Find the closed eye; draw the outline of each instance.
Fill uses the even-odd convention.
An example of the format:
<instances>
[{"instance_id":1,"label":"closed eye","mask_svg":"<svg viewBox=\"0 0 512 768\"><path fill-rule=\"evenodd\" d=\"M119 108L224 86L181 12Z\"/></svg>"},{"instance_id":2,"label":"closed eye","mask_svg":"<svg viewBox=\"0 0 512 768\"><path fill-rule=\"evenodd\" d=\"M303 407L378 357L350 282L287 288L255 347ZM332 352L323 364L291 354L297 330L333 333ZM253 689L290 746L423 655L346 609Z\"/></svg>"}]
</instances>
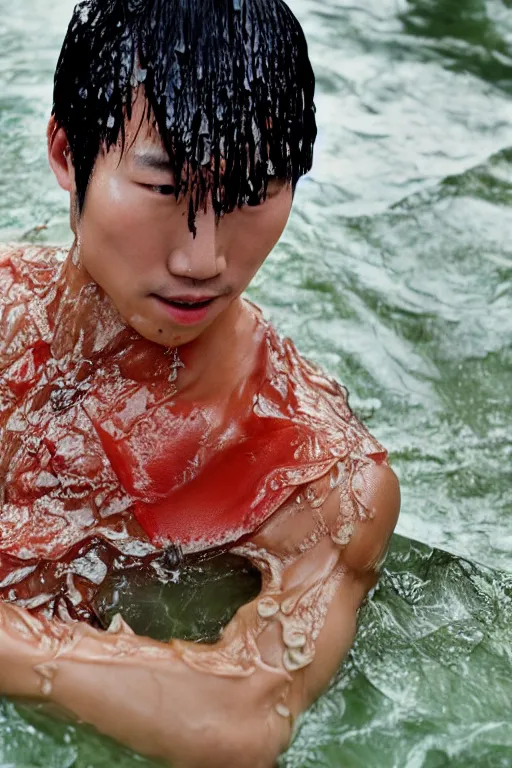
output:
<instances>
[{"instance_id":1,"label":"closed eye","mask_svg":"<svg viewBox=\"0 0 512 768\"><path fill-rule=\"evenodd\" d=\"M160 185L156 185L138 182L138 186L144 189L162 196L175 196L176 192L176 187L171 184Z\"/></svg>"},{"instance_id":2,"label":"closed eye","mask_svg":"<svg viewBox=\"0 0 512 768\"><path fill-rule=\"evenodd\" d=\"M149 186L148 184L148 188L155 192L164 196L172 196L176 194L176 188L171 185L163 185Z\"/></svg>"}]
</instances>

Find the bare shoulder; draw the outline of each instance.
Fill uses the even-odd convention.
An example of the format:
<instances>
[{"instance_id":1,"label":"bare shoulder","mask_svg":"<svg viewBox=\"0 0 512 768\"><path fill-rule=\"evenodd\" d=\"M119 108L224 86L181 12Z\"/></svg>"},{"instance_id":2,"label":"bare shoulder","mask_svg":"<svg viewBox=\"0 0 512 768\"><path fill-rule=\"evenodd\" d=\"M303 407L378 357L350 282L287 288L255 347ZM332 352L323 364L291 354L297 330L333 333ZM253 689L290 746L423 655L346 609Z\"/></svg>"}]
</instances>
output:
<instances>
[{"instance_id":1,"label":"bare shoulder","mask_svg":"<svg viewBox=\"0 0 512 768\"><path fill-rule=\"evenodd\" d=\"M375 462L370 460L359 465L350 476L345 475L341 482L334 484L336 470L314 482L297 489L296 493L251 537L251 542L287 559L301 557L325 537L331 541L331 545L341 552L344 563L352 570L361 572L377 570L386 551L389 541L397 522L400 509L400 487L396 475L385 461Z\"/></svg>"},{"instance_id":2,"label":"bare shoulder","mask_svg":"<svg viewBox=\"0 0 512 768\"><path fill-rule=\"evenodd\" d=\"M390 539L398 521L400 509L400 488L398 478L386 461L382 463L368 463L357 469L352 479L351 490L359 511L352 535L343 553L343 559L346 565L357 572L374 571L378 570L387 551Z\"/></svg>"}]
</instances>

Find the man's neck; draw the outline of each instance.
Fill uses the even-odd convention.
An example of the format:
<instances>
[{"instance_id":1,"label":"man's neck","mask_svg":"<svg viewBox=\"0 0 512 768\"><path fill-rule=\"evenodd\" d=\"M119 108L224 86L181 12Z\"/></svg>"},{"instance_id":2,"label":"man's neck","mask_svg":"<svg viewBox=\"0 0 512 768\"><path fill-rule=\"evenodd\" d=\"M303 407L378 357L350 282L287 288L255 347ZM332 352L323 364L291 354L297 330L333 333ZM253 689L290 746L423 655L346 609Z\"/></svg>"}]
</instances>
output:
<instances>
[{"instance_id":1,"label":"man's neck","mask_svg":"<svg viewBox=\"0 0 512 768\"><path fill-rule=\"evenodd\" d=\"M211 401L223 396L227 391L231 391L252 372L256 363L260 336L254 314L242 299L236 299L225 312L221 314L213 324L193 342L178 348L178 354L185 367L178 377L178 391L184 398L205 401Z\"/></svg>"},{"instance_id":2,"label":"man's neck","mask_svg":"<svg viewBox=\"0 0 512 768\"><path fill-rule=\"evenodd\" d=\"M69 357L78 364L84 359L97 361L115 357L137 339L142 339L123 319L108 296L92 279L78 260L76 249L73 247L61 269L57 287L54 339L52 346L54 357L61 359ZM196 340L177 348L177 358L184 365L179 367L176 382L177 398L198 401L211 401L219 398L242 382L254 368L260 335L254 313L242 299L238 298ZM146 340L148 356L154 359L155 351L169 357L169 349Z\"/></svg>"}]
</instances>

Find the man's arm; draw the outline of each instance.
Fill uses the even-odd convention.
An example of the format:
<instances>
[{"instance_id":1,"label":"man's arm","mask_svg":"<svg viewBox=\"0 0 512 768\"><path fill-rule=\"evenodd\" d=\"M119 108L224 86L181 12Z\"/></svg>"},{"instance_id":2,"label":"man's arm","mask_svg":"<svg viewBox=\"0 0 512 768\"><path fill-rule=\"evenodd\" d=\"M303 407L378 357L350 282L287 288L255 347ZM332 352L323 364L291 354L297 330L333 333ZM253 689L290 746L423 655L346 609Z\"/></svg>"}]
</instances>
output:
<instances>
[{"instance_id":1,"label":"man's arm","mask_svg":"<svg viewBox=\"0 0 512 768\"><path fill-rule=\"evenodd\" d=\"M313 702L327 685L353 641L357 611L368 590L374 585L378 568L397 519L399 503L398 482L387 466L373 465L359 471L356 494L367 514L354 522L348 545L340 537L340 502L343 517L343 491L337 487L322 498L288 506L270 520L244 549L238 550L259 563L265 576L261 596L238 612L215 647L173 641L169 646L135 636L122 622L109 633L99 632L85 625L66 625L53 622L47 625L10 606L0 606L0 690L7 694L47 698L105 733L148 755L167 758L175 768L198 768L230 765L234 768L270 768L289 742L293 719Z\"/></svg>"},{"instance_id":2,"label":"man's arm","mask_svg":"<svg viewBox=\"0 0 512 768\"><path fill-rule=\"evenodd\" d=\"M279 560L286 563L282 576L281 589L277 599L282 609L269 622L257 642L264 661L293 671L288 703L293 718L309 707L327 687L353 643L356 629L357 612L368 592L376 583L400 510L400 492L397 478L387 464L364 466L352 479L352 498L347 498L346 485L333 489L326 497L320 486L316 501L312 499L308 525L300 514L281 521L277 516L262 530L255 541L269 552L275 545ZM346 519L346 506L352 499L359 505L358 520L352 521ZM247 605L235 618L230 629L234 630L239 614L251 609ZM306 644L301 648L296 647L302 639L301 634L306 635Z\"/></svg>"}]
</instances>

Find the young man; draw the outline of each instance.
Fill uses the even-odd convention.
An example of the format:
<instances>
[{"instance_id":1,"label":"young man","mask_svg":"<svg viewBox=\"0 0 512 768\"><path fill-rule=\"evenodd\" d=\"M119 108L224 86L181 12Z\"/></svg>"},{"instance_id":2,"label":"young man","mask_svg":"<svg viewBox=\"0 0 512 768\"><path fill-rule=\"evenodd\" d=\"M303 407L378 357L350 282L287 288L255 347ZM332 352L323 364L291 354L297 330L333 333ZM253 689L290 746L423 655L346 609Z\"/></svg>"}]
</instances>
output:
<instances>
[{"instance_id":1,"label":"young man","mask_svg":"<svg viewBox=\"0 0 512 768\"><path fill-rule=\"evenodd\" d=\"M63 262L55 249L5 248L0 252L0 499L0 693L47 699L141 752L170 760L173 766L270 767L289 742L293 721L326 687L353 641L357 610L375 580L398 516L399 490L384 451L350 412L344 390L299 356L292 343L281 339L253 305L240 297L280 237L288 219L296 183L310 169L315 136L314 81L301 28L282 0L89 0L76 8L56 71L54 111L48 129L49 160L60 186L69 192L75 244ZM134 635L119 616L107 633L98 629L93 600L109 571L156 559L176 545L186 554L220 548L244 555L262 571L261 596L241 609L215 645L160 643Z\"/></svg>"}]
</instances>

